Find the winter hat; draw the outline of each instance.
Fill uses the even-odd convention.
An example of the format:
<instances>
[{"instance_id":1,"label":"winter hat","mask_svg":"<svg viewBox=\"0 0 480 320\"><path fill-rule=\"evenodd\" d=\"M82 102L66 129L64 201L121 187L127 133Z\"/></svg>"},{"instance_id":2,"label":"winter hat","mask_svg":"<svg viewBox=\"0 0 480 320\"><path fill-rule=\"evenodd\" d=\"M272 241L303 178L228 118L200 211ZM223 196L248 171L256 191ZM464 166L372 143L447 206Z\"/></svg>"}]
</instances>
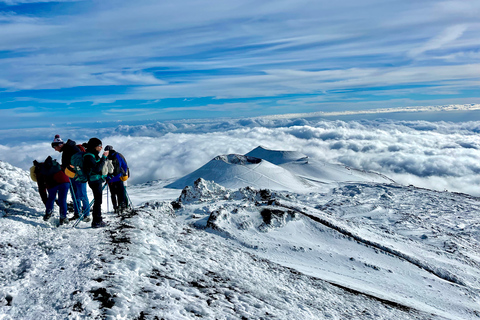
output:
<instances>
[{"instance_id":1,"label":"winter hat","mask_svg":"<svg viewBox=\"0 0 480 320\"><path fill-rule=\"evenodd\" d=\"M64 141L59 137L61 136L57 134L54 139L52 143L51 142L52 148L56 148L54 147L64 144Z\"/></svg>"},{"instance_id":2,"label":"winter hat","mask_svg":"<svg viewBox=\"0 0 480 320\"><path fill-rule=\"evenodd\" d=\"M108 145L107 145L104 150L105 151L110 151L114 150L113 147L114 146Z\"/></svg>"},{"instance_id":3,"label":"winter hat","mask_svg":"<svg viewBox=\"0 0 480 320\"><path fill-rule=\"evenodd\" d=\"M102 146L102 143L100 139L96 138L92 138L88 141L87 145L89 150L90 149L94 149L98 146Z\"/></svg>"}]
</instances>

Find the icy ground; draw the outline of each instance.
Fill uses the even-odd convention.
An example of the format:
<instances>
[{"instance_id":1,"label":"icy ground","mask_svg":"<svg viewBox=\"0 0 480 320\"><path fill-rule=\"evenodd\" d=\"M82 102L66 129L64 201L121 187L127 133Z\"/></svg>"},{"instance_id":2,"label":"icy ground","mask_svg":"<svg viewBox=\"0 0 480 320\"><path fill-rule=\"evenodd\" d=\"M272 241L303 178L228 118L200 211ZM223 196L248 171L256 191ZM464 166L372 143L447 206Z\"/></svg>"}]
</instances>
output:
<instances>
[{"instance_id":1,"label":"icy ground","mask_svg":"<svg viewBox=\"0 0 480 320\"><path fill-rule=\"evenodd\" d=\"M277 186L273 189L243 187L228 189L216 183L200 179L183 190L164 187L176 181L157 181L127 187L136 210L122 216L106 213L103 218L111 224L105 229L91 229L89 224L82 222L76 230L70 226L56 227L58 216L47 223L42 220L44 207L27 172L0 161L0 319L312 319L480 319L480 236L479 199L466 195L403 186L387 181L372 181L372 175L356 176L356 181L346 181L347 176L353 177L349 169L338 175L339 168L324 169L329 165L295 166L297 155L268 152L263 158L271 157L265 167L252 162L232 161L232 155L219 159L228 165L211 176L216 181L238 169L246 183ZM286 178L270 174L271 164L293 173L302 190L279 191ZM239 184L233 175L226 183ZM106 194L102 211L108 211ZM343 181L327 181L335 176ZM236 166L248 166L247 172Z\"/></svg>"}]
</instances>

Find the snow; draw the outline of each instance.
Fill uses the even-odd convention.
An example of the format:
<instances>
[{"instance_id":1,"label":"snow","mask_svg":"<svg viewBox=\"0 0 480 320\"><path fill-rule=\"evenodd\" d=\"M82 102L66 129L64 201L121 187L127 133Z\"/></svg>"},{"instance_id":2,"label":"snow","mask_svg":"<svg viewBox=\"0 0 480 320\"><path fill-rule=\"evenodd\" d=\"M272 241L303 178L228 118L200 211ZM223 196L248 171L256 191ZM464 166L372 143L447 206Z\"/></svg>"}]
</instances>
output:
<instances>
[{"instance_id":1,"label":"snow","mask_svg":"<svg viewBox=\"0 0 480 320\"><path fill-rule=\"evenodd\" d=\"M126 187L135 210L122 215L110 213L106 194L103 205L104 218L110 225L102 229L91 229L89 223L81 223L77 229L69 225L57 227L58 214L48 222L42 221L44 207L28 172L0 160L0 319L334 319L478 319L480 315L480 223L478 198L460 193L443 192L396 184L387 177L309 158L297 152L257 148L244 155L234 154L220 155L190 174L180 179L158 180Z\"/></svg>"}]
</instances>

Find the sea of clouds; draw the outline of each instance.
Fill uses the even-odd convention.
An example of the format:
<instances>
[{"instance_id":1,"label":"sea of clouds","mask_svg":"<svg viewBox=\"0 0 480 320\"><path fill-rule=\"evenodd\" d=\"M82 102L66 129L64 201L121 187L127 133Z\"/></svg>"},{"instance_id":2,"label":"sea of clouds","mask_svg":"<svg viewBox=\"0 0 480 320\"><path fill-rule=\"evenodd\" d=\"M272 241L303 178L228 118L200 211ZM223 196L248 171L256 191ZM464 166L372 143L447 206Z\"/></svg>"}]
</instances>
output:
<instances>
[{"instance_id":1,"label":"sea of clouds","mask_svg":"<svg viewBox=\"0 0 480 320\"><path fill-rule=\"evenodd\" d=\"M0 160L27 170L34 160L43 160L49 155L60 160L60 155L51 148L50 144L55 134L60 134L64 140L69 138L79 143L86 142L91 137L101 138L104 146L109 144L125 156L131 169L129 184L137 184L159 179L169 179L178 178L197 169L218 155L231 153L244 154L259 146L277 150L296 150L316 159L334 163L339 163L359 169L375 171L387 175L398 183L434 189L468 193L476 196L480 195L480 122L449 122L403 121L383 119L350 121L328 120L317 118L295 119L283 119L251 118L253 119L156 122L151 124L132 126L124 125L108 128L79 128L75 127L15 130L0 130Z\"/></svg>"}]
</instances>

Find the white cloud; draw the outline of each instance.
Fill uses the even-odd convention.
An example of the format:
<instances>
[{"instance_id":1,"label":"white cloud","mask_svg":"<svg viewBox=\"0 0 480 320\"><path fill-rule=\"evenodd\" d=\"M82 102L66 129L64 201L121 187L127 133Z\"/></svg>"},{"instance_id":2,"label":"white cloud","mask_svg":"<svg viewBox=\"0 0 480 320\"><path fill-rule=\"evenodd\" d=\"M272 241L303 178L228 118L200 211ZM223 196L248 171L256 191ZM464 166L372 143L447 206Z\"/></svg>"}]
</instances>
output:
<instances>
[{"instance_id":1,"label":"white cloud","mask_svg":"<svg viewBox=\"0 0 480 320\"><path fill-rule=\"evenodd\" d=\"M185 175L195 170L218 155L233 153L245 154L259 145L278 150L295 150L320 160L348 165L355 168L380 172L403 184L411 184L434 189L464 192L480 196L480 141L478 137L480 122L454 123L414 121L376 121L348 122L293 118L289 119L243 119L237 120L159 123L135 127L121 126L114 129L72 129L70 135L62 129L55 129L51 132L60 132L64 138L76 139L80 144L92 136L99 136L105 145L109 144L126 157L131 167L132 175L129 183L138 183L159 179L169 179ZM59 155L50 148L51 134L42 134L45 142L36 142L38 137L25 138L21 143L14 143L0 147L0 159L25 169L29 167L34 159L42 160L49 154L59 159Z\"/></svg>"}]
</instances>

